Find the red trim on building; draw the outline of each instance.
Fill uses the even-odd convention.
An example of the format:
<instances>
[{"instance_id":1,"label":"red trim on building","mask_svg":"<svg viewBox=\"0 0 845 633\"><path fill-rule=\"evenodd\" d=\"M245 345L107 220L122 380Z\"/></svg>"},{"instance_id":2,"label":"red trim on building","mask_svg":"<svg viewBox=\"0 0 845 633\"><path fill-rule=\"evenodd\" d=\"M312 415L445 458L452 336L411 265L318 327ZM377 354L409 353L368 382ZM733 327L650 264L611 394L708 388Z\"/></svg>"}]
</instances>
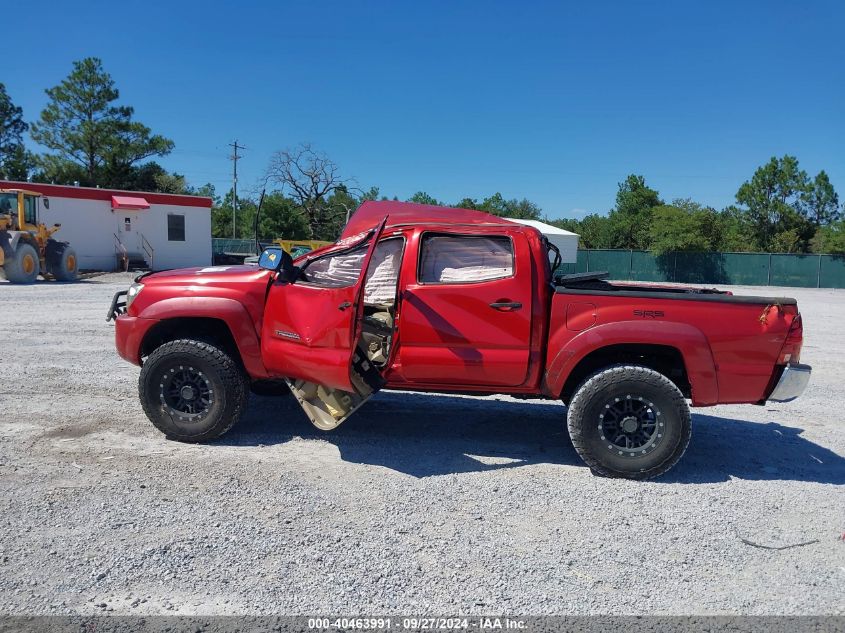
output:
<instances>
[{"instance_id":1,"label":"red trim on building","mask_svg":"<svg viewBox=\"0 0 845 633\"><path fill-rule=\"evenodd\" d=\"M0 180L0 188L23 189L36 192L48 197L53 196L57 197L92 200L111 202L112 196L122 196L137 197L140 193L149 204L159 204L194 207L211 208L213 199L206 197L146 192L138 192L57 185L48 184Z\"/></svg>"},{"instance_id":2,"label":"red trim on building","mask_svg":"<svg viewBox=\"0 0 845 633\"><path fill-rule=\"evenodd\" d=\"M150 208L150 205L145 198L126 196L112 196L111 200L112 202L112 209L127 210L145 210Z\"/></svg>"}]
</instances>

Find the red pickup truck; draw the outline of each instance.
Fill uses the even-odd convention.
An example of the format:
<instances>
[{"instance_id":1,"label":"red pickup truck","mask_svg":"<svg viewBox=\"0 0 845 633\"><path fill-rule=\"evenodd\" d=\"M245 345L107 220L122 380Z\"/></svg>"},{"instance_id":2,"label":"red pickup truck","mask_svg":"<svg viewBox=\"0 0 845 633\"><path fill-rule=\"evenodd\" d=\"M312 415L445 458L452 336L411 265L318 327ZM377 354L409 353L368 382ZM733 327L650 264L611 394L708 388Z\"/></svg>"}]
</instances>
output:
<instances>
[{"instance_id":1,"label":"red pickup truck","mask_svg":"<svg viewBox=\"0 0 845 633\"><path fill-rule=\"evenodd\" d=\"M596 275L554 276L556 249L537 229L480 212L386 201L364 203L352 217L338 242L293 260L280 249L267 249L257 265L185 269L146 274L114 298L108 317L116 319L116 346L121 357L140 366L139 395L148 418L170 438L191 443L211 440L230 430L246 408L250 388L259 393L292 393L317 428L333 430L379 389L509 395L526 398L561 399L567 406L567 427L577 453L598 474L639 479L657 476L672 467L685 451L692 433L688 399L693 406L791 400L802 394L811 370L799 362L804 330L795 299L742 296L716 290L609 282Z\"/></svg>"}]
</instances>

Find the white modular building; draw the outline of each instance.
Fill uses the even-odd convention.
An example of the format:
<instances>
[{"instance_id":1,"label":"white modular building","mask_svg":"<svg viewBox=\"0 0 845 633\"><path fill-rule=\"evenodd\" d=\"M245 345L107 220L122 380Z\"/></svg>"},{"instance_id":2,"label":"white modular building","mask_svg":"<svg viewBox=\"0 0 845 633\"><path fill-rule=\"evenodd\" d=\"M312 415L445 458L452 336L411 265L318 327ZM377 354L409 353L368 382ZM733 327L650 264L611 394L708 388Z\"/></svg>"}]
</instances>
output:
<instances>
[{"instance_id":1,"label":"white modular building","mask_svg":"<svg viewBox=\"0 0 845 633\"><path fill-rule=\"evenodd\" d=\"M576 263L577 259L579 235L540 221L523 219L507 218L510 221L530 226L540 231L553 244L559 249L562 259L561 263Z\"/></svg>"},{"instance_id":2,"label":"white modular building","mask_svg":"<svg viewBox=\"0 0 845 633\"><path fill-rule=\"evenodd\" d=\"M40 209L40 221L49 226L61 223L61 228L54 236L56 240L69 242L76 251L80 270L117 270L127 260L154 270L210 265L212 261L211 214L212 199L205 197L115 190L0 180L0 189L22 189L42 194Z\"/></svg>"}]
</instances>

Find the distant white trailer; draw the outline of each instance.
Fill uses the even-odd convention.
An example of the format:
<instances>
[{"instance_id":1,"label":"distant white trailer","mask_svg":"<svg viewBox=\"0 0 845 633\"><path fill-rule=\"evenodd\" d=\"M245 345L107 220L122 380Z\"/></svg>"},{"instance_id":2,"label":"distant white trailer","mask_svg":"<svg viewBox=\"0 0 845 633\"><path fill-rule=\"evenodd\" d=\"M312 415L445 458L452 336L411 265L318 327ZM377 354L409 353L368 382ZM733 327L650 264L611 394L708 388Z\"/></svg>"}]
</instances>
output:
<instances>
[{"instance_id":1,"label":"distant white trailer","mask_svg":"<svg viewBox=\"0 0 845 633\"><path fill-rule=\"evenodd\" d=\"M0 180L0 188L17 188L42 193L42 222L48 225L61 224L61 228L55 235L55 239L69 242L76 251L80 270L116 270L122 254L135 264L154 270L210 265L212 260L210 209L213 201L206 197L125 191Z\"/></svg>"},{"instance_id":2,"label":"distant white trailer","mask_svg":"<svg viewBox=\"0 0 845 633\"><path fill-rule=\"evenodd\" d=\"M576 263L577 259L578 245L579 235L540 221L508 218L510 221L530 226L540 231L553 244L561 251L562 263Z\"/></svg>"}]
</instances>

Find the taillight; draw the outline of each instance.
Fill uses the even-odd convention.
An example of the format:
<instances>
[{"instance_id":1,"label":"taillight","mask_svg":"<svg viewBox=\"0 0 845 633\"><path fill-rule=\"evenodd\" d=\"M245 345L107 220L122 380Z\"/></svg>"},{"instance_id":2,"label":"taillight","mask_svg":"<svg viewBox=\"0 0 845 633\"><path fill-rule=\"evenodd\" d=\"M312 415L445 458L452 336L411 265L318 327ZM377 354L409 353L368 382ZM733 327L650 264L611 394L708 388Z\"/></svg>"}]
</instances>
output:
<instances>
[{"instance_id":1,"label":"taillight","mask_svg":"<svg viewBox=\"0 0 845 633\"><path fill-rule=\"evenodd\" d=\"M803 342L803 328L802 319L800 314L796 314L792 320L783 346L779 357L778 364L796 363L799 362L801 349Z\"/></svg>"}]
</instances>

